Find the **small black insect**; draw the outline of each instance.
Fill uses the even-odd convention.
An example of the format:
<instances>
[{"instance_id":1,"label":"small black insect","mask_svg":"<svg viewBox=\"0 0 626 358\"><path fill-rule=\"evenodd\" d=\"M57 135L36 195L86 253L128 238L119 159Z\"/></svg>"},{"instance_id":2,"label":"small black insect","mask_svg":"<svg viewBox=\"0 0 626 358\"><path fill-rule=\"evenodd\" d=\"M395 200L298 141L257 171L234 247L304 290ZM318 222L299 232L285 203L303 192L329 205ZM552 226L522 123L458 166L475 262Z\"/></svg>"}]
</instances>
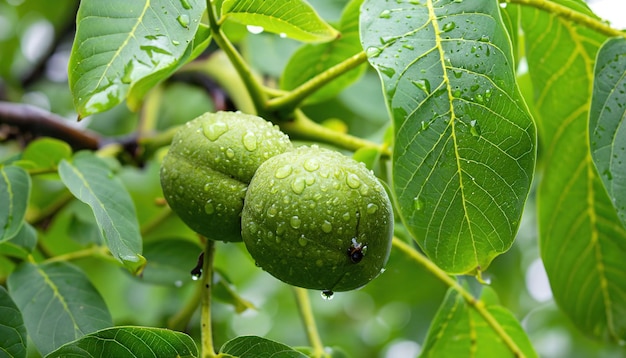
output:
<instances>
[{"instance_id":1,"label":"small black insect","mask_svg":"<svg viewBox=\"0 0 626 358\"><path fill-rule=\"evenodd\" d=\"M367 245L357 242L356 238L352 238L352 242L350 247L348 248L347 253L350 259L353 263L359 263L365 255L367 250Z\"/></svg>"}]
</instances>

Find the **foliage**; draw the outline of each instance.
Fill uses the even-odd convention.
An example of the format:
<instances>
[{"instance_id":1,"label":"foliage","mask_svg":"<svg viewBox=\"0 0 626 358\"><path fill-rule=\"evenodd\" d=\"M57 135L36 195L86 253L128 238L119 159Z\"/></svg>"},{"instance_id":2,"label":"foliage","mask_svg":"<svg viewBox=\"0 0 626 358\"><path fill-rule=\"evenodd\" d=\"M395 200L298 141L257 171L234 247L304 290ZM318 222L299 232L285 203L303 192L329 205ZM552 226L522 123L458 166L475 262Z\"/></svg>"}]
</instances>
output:
<instances>
[{"instance_id":1,"label":"foliage","mask_svg":"<svg viewBox=\"0 0 626 358\"><path fill-rule=\"evenodd\" d=\"M548 357L622 356L626 332L626 272L622 259L626 253L626 138L623 121L626 116L626 35L599 19L582 0L434 1L233 0L71 1L63 7L44 0L0 3L0 25L12 29L0 39L0 355L11 357L65 356L298 357L489 356ZM240 111L261 116L289 135L295 145L314 144L339 150L365 164L388 190L396 212L392 251L385 273L361 289L310 299L311 292L278 281L257 267L242 243L217 243L193 232L167 205L159 180L160 165L179 127L206 112ZM536 290L544 269L551 289L546 297Z\"/></svg>"}]
</instances>

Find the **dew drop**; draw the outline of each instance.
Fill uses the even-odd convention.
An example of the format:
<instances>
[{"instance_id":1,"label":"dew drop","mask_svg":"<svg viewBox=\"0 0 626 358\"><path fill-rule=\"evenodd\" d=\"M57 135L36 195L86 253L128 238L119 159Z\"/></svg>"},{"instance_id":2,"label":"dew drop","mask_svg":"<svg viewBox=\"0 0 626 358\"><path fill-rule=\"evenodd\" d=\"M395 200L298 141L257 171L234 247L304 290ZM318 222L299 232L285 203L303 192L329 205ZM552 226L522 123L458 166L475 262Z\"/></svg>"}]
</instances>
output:
<instances>
[{"instance_id":1,"label":"dew drop","mask_svg":"<svg viewBox=\"0 0 626 358\"><path fill-rule=\"evenodd\" d=\"M305 247L307 245L308 241L304 236L303 234L298 240L298 242L300 246Z\"/></svg>"},{"instance_id":2,"label":"dew drop","mask_svg":"<svg viewBox=\"0 0 626 358\"><path fill-rule=\"evenodd\" d=\"M181 4L184 9L188 9L187 10L192 8L192 7L188 0L180 0Z\"/></svg>"},{"instance_id":3,"label":"dew drop","mask_svg":"<svg viewBox=\"0 0 626 358\"><path fill-rule=\"evenodd\" d=\"M347 212L343 214L342 217L344 221L349 221L351 216L349 212Z\"/></svg>"},{"instance_id":4,"label":"dew drop","mask_svg":"<svg viewBox=\"0 0 626 358\"><path fill-rule=\"evenodd\" d=\"M353 189L356 189L360 187L361 186L361 182L359 178L356 174L352 173L349 173L346 178L346 182L349 187Z\"/></svg>"},{"instance_id":5,"label":"dew drop","mask_svg":"<svg viewBox=\"0 0 626 358\"><path fill-rule=\"evenodd\" d=\"M325 290L321 292L321 297L325 300L329 301L333 299L334 297L334 292L330 290Z\"/></svg>"},{"instance_id":6,"label":"dew drop","mask_svg":"<svg viewBox=\"0 0 626 358\"><path fill-rule=\"evenodd\" d=\"M291 174L293 169L291 165L287 164L288 165L285 165L276 170L275 175L275 176L277 179L281 179L285 178Z\"/></svg>"},{"instance_id":7,"label":"dew drop","mask_svg":"<svg viewBox=\"0 0 626 358\"><path fill-rule=\"evenodd\" d=\"M481 131L477 121L475 120L471 120L470 123L470 132L474 137L478 137L481 135Z\"/></svg>"},{"instance_id":8,"label":"dew drop","mask_svg":"<svg viewBox=\"0 0 626 358\"><path fill-rule=\"evenodd\" d=\"M251 131L247 131L245 135L243 137L243 144L245 148L249 151L253 151L257 149L257 140L256 135L252 132Z\"/></svg>"},{"instance_id":9,"label":"dew drop","mask_svg":"<svg viewBox=\"0 0 626 358\"><path fill-rule=\"evenodd\" d=\"M210 200L205 204L204 209L206 213L206 214L210 215L214 213L215 211L214 204L213 206L212 200Z\"/></svg>"},{"instance_id":10,"label":"dew drop","mask_svg":"<svg viewBox=\"0 0 626 358\"><path fill-rule=\"evenodd\" d=\"M380 65L378 67L379 71L388 77L393 77L396 71L393 68Z\"/></svg>"},{"instance_id":11,"label":"dew drop","mask_svg":"<svg viewBox=\"0 0 626 358\"><path fill-rule=\"evenodd\" d=\"M414 200L414 206L415 210L420 211L424 208L424 203L422 199L418 197L415 197Z\"/></svg>"},{"instance_id":12,"label":"dew drop","mask_svg":"<svg viewBox=\"0 0 626 358\"><path fill-rule=\"evenodd\" d=\"M263 32L264 30L264 28L260 26L248 25L246 27L248 31L249 32L253 34L259 34Z\"/></svg>"},{"instance_id":13,"label":"dew drop","mask_svg":"<svg viewBox=\"0 0 626 358\"><path fill-rule=\"evenodd\" d=\"M306 186L305 179L301 177L298 177L292 182L291 187L294 193L297 194L301 194L304 190Z\"/></svg>"},{"instance_id":14,"label":"dew drop","mask_svg":"<svg viewBox=\"0 0 626 358\"><path fill-rule=\"evenodd\" d=\"M171 40L171 43L176 46L177 46L181 43L179 41L175 40Z\"/></svg>"},{"instance_id":15,"label":"dew drop","mask_svg":"<svg viewBox=\"0 0 626 358\"><path fill-rule=\"evenodd\" d=\"M317 259L319 260L316 260L316 264L318 267L322 267L323 265L323 261L321 259Z\"/></svg>"},{"instance_id":16,"label":"dew drop","mask_svg":"<svg viewBox=\"0 0 626 358\"><path fill-rule=\"evenodd\" d=\"M300 228L301 224L301 219L296 215L297 216L292 216L290 220L290 224L292 228L296 229Z\"/></svg>"},{"instance_id":17,"label":"dew drop","mask_svg":"<svg viewBox=\"0 0 626 358\"><path fill-rule=\"evenodd\" d=\"M429 95L431 90L430 83L427 79L419 79L421 80L412 81L412 82L415 86L421 90L426 94Z\"/></svg>"},{"instance_id":18,"label":"dew drop","mask_svg":"<svg viewBox=\"0 0 626 358\"><path fill-rule=\"evenodd\" d=\"M456 28L456 26L455 22L449 22L445 24L442 29L444 31L442 32L447 32L451 31Z\"/></svg>"},{"instance_id":19,"label":"dew drop","mask_svg":"<svg viewBox=\"0 0 626 358\"><path fill-rule=\"evenodd\" d=\"M453 71L453 74L456 79L457 77L457 79L462 77L463 73L462 71Z\"/></svg>"},{"instance_id":20,"label":"dew drop","mask_svg":"<svg viewBox=\"0 0 626 358\"><path fill-rule=\"evenodd\" d=\"M475 91L479 89L480 87L480 85L476 84L475 84L471 86L470 89L471 91Z\"/></svg>"},{"instance_id":21,"label":"dew drop","mask_svg":"<svg viewBox=\"0 0 626 358\"><path fill-rule=\"evenodd\" d=\"M228 125L224 122L213 122L215 123L205 124L203 127L203 132L204 134L209 140L214 141L216 140L222 135L228 131Z\"/></svg>"},{"instance_id":22,"label":"dew drop","mask_svg":"<svg viewBox=\"0 0 626 358\"><path fill-rule=\"evenodd\" d=\"M189 16L185 14L182 14L177 17L178 24L179 23L182 27L187 28L188 28L189 24Z\"/></svg>"},{"instance_id":23,"label":"dew drop","mask_svg":"<svg viewBox=\"0 0 626 358\"><path fill-rule=\"evenodd\" d=\"M367 210L366 210L368 214L372 214L376 213L378 209L378 205L377 205L373 203L369 203L367 206Z\"/></svg>"},{"instance_id":24,"label":"dew drop","mask_svg":"<svg viewBox=\"0 0 626 358\"><path fill-rule=\"evenodd\" d=\"M321 227L323 232L328 233L330 233L332 230L332 225L329 221L325 220L322 224Z\"/></svg>"},{"instance_id":25,"label":"dew drop","mask_svg":"<svg viewBox=\"0 0 626 358\"><path fill-rule=\"evenodd\" d=\"M210 191L211 187L211 185L212 184L208 183L204 185L204 191L206 192Z\"/></svg>"},{"instance_id":26,"label":"dew drop","mask_svg":"<svg viewBox=\"0 0 626 358\"><path fill-rule=\"evenodd\" d=\"M227 150L226 148L226 156L230 159L234 158L235 154L235 153L232 148L228 148Z\"/></svg>"},{"instance_id":27,"label":"dew drop","mask_svg":"<svg viewBox=\"0 0 626 358\"><path fill-rule=\"evenodd\" d=\"M278 210L275 204L273 204L268 208L267 212L267 216L271 218L275 217L277 215L278 211Z\"/></svg>"},{"instance_id":28,"label":"dew drop","mask_svg":"<svg viewBox=\"0 0 626 358\"><path fill-rule=\"evenodd\" d=\"M391 11L389 9L385 9L379 14L379 18L382 18L387 19L391 18Z\"/></svg>"},{"instance_id":29,"label":"dew drop","mask_svg":"<svg viewBox=\"0 0 626 358\"><path fill-rule=\"evenodd\" d=\"M130 84L132 80L132 74L134 66L134 65L133 61L129 61L124 67L124 70L123 75L121 79L121 82L125 84Z\"/></svg>"},{"instance_id":30,"label":"dew drop","mask_svg":"<svg viewBox=\"0 0 626 358\"><path fill-rule=\"evenodd\" d=\"M403 47L410 50L414 50L414 46L407 44L405 44L401 46L403 46Z\"/></svg>"},{"instance_id":31,"label":"dew drop","mask_svg":"<svg viewBox=\"0 0 626 358\"><path fill-rule=\"evenodd\" d=\"M428 129L430 125L430 123L425 121L421 121L421 130L424 131Z\"/></svg>"},{"instance_id":32,"label":"dew drop","mask_svg":"<svg viewBox=\"0 0 626 358\"><path fill-rule=\"evenodd\" d=\"M201 270L200 272L196 274L192 273L191 277L192 279L192 280L196 281L200 279L201 275Z\"/></svg>"},{"instance_id":33,"label":"dew drop","mask_svg":"<svg viewBox=\"0 0 626 358\"><path fill-rule=\"evenodd\" d=\"M489 36L485 35L481 36L478 40L478 41L483 42L489 42L490 40Z\"/></svg>"},{"instance_id":34,"label":"dew drop","mask_svg":"<svg viewBox=\"0 0 626 358\"><path fill-rule=\"evenodd\" d=\"M382 50L383 49L373 46L366 48L366 54L368 58L372 58L377 57L381 54Z\"/></svg>"},{"instance_id":35,"label":"dew drop","mask_svg":"<svg viewBox=\"0 0 626 358\"><path fill-rule=\"evenodd\" d=\"M318 160L314 158L309 158L311 159L307 159L304 163L304 169L310 172L317 171L315 170L319 169L320 165Z\"/></svg>"}]
</instances>

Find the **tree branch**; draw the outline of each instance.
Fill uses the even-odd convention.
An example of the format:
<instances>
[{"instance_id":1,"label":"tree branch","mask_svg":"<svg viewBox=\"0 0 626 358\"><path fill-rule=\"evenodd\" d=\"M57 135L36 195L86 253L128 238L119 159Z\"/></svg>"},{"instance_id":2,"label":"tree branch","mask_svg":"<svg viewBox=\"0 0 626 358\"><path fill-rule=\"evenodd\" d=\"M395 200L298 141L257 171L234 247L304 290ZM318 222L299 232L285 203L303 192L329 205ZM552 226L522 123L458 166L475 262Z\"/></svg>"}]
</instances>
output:
<instances>
[{"instance_id":1,"label":"tree branch","mask_svg":"<svg viewBox=\"0 0 626 358\"><path fill-rule=\"evenodd\" d=\"M46 111L32 105L18 104L7 102L0 102L0 124L4 124L13 127L18 128L21 133L27 133L34 137L46 136L62 140L69 144L74 150L87 149L96 150L102 145L102 138L97 134L74 128L67 124L63 118L55 114Z\"/></svg>"}]
</instances>

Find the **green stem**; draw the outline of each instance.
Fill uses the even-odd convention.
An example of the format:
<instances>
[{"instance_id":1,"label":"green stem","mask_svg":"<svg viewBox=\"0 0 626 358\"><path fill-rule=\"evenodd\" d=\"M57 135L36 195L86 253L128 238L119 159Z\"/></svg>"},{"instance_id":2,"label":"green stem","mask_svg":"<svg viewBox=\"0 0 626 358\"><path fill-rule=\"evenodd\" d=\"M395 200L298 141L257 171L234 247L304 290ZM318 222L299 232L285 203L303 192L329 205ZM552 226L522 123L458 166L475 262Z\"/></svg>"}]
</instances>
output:
<instances>
[{"instance_id":1,"label":"green stem","mask_svg":"<svg viewBox=\"0 0 626 358\"><path fill-rule=\"evenodd\" d=\"M294 292L301 317L303 321L309 342L313 348L312 357L317 358L325 357L328 355L324 352L324 348L317 329L314 318L308 293L306 289L298 287L293 287Z\"/></svg>"},{"instance_id":2,"label":"green stem","mask_svg":"<svg viewBox=\"0 0 626 358\"><path fill-rule=\"evenodd\" d=\"M211 313L211 291L213 280L213 266L215 246L215 242L212 240L206 240L206 245L204 253L204 258L202 270L201 303L201 340L202 354L204 358L213 358L217 357L213 344Z\"/></svg>"},{"instance_id":3,"label":"green stem","mask_svg":"<svg viewBox=\"0 0 626 358\"><path fill-rule=\"evenodd\" d=\"M169 206L165 206L156 216L149 221L143 224L140 229L141 236L143 237L147 235L159 225L173 214L172 210Z\"/></svg>"},{"instance_id":4,"label":"green stem","mask_svg":"<svg viewBox=\"0 0 626 358\"><path fill-rule=\"evenodd\" d=\"M88 248L56 256L50 258L45 260L45 263L58 262L62 262L74 260L89 257L93 257L110 258L118 262L110 256L108 248L104 246L93 246Z\"/></svg>"},{"instance_id":5,"label":"green stem","mask_svg":"<svg viewBox=\"0 0 626 358\"><path fill-rule=\"evenodd\" d=\"M152 133L156 128L164 91L163 84L158 84L150 91L146 97L140 113L140 121L137 136L141 138Z\"/></svg>"},{"instance_id":6,"label":"green stem","mask_svg":"<svg viewBox=\"0 0 626 358\"><path fill-rule=\"evenodd\" d=\"M588 15L579 12L567 7L551 1L541 0L504 0L504 2L529 6L546 11L552 14L582 25L610 37L626 37L626 32L615 29L603 22Z\"/></svg>"},{"instance_id":7,"label":"green stem","mask_svg":"<svg viewBox=\"0 0 626 358\"><path fill-rule=\"evenodd\" d=\"M188 301L183 308L168 320L167 325L168 328L173 330L180 331L184 331L201 301L202 297L203 290L201 286L197 285L193 295Z\"/></svg>"},{"instance_id":8,"label":"green stem","mask_svg":"<svg viewBox=\"0 0 626 358\"><path fill-rule=\"evenodd\" d=\"M213 38L219 47L224 51L239 74L240 77L243 81L256 108L257 114L262 115L265 110L267 98L262 86L257 79L250 68L239 53L221 30L213 6L213 1L207 0L207 9L209 22Z\"/></svg>"},{"instance_id":9,"label":"green stem","mask_svg":"<svg viewBox=\"0 0 626 358\"><path fill-rule=\"evenodd\" d=\"M363 148L371 147L380 149L382 157L389 157L391 153L386 146L382 146L364 139L341 132L336 131L325 127L311 120L300 110L295 110L295 117L293 121L285 122L280 123L280 127L283 131L291 136L331 144L341 148L353 151Z\"/></svg>"},{"instance_id":10,"label":"green stem","mask_svg":"<svg viewBox=\"0 0 626 358\"><path fill-rule=\"evenodd\" d=\"M526 356L524 354L515 342L504 329L500 323L495 319L487 309L485 305L481 300L477 299L463 287L459 283L431 261L415 249L400 239L394 237L392 242L394 247L405 253L416 262L422 266L445 284L459 293L470 307L477 311L477 312L504 342L515 356L521 358Z\"/></svg>"},{"instance_id":11,"label":"green stem","mask_svg":"<svg viewBox=\"0 0 626 358\"><path fill-rule=\"evenodd\" d=\"M293 90L282 96L269 100L267 104L268 111L279 111L283 113L290 113L296 108L309 96L325 85L342 75L367 61L367 55L362 50L361 52L328 69L312 78Z\"/></svg>"}]
</instances>

